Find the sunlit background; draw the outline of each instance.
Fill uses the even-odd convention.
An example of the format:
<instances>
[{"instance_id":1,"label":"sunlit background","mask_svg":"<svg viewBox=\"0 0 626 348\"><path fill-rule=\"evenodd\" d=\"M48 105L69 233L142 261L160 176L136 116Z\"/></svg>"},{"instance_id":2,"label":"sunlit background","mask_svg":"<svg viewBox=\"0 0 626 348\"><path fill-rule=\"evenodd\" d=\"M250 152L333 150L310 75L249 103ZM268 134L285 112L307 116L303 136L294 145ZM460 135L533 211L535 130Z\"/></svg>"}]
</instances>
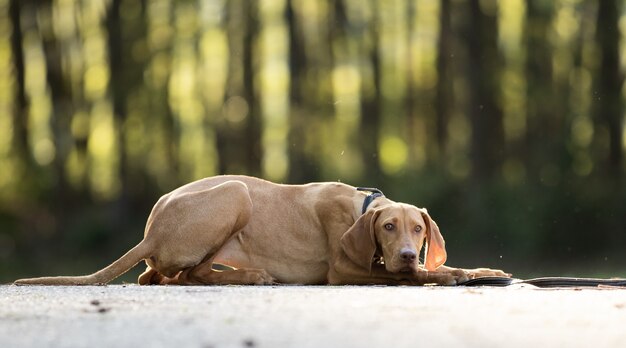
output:
<instances>
[{"instance_id":1,"label":"sunlit background","mask_svg":"<svg viewBox=\"0 0 626 348\"><path fill-rule=\"evenodd\" d=\"M0 282L23 276L91 272L113 260L141 239L144 221L157 197L188 181L221 173L253 175L284 183L335 181L381 188L392 199L427 207L446 237L450 265L501 267L519 276L560 275L626 276L626 192L624 188L626 137L623 78L626 59L624 1L570 0L399 1L327 0L0 0ZM138 269L124 280L133 281Z\"/></svg>"}]
</instances>

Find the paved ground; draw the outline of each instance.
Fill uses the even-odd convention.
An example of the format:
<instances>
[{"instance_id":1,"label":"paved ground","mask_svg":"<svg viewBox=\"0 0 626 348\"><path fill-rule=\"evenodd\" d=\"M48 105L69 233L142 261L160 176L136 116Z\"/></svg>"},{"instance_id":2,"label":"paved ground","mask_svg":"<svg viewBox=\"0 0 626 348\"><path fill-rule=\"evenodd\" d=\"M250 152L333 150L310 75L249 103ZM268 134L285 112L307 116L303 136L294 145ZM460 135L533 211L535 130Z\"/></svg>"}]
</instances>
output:
<instances>
[{"instance_id":1,"label":"paved ground","mask_svg":"<svg viewBox=\"0 0 626 348\"><path fill-rule=\"evenodd\" d=\"M134 285L67 287L0 286L0 347L200 347L499 347L626 347L626 290L542 290L519 286L515 288L485 288L278 286L141 287Z\"/></svg>"}]
</instances>

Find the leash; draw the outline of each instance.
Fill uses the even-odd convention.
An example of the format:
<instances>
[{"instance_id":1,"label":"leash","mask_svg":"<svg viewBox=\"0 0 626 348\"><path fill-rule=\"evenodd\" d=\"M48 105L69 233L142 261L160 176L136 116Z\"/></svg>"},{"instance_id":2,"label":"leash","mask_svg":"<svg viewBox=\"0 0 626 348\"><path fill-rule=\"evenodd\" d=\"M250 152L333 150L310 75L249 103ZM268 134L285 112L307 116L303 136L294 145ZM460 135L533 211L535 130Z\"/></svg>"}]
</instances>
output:
<instances>
[{"instance_id":1,"label":"leash","mask_svg":"<svg viewBox=\"0 0 626 348\"><path fill-rule=\"evenodd\" d=\"M520 279L501 277L479 277L457 284L459 286L486 286L503 287L518 284L529 284L541 288L564 288L587 287L597 287L601 286L614 287L626 287L626 279L611 279L589 278L567 277L543 277L524 280Z\"/></svg>"},{"instance_id":2,"label":"leash","mask_svg":"<svg viewBox=\"0 0 626 348\"><path fill-rule=\"evenodd\" d=\"M366 196L362 208L362 214L364 214L365 213L367 208L373 201L375 199L378 197L384 197L384 195L382 191L376 188L358 187L355 189L358 191L370 192L370 194Z\"/></svg>"}]
</instances>

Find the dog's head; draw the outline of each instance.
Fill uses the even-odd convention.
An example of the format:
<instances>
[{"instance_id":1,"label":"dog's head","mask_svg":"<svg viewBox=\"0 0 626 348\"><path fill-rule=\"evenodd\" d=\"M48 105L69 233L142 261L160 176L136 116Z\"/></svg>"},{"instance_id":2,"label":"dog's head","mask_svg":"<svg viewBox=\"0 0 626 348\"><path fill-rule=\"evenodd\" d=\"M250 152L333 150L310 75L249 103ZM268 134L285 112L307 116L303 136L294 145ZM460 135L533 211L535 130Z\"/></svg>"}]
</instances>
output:
<instances>
[{"instance_id":1,"label":"dog's head","mask_svg":"<svg viewBox=\"0 0 626 348\"><path fill-rule=\"evenodd\" d=\"M415 271L419 264L419 256L422 246L426 243L425 258L425 269L433 271L444 263L447 257L444 240L437 225L431 218L425 209L420 209L412 205L400 203L393 203L371 209L359 217L355 223L345 232L341 239L341 244L344 251L353 262L371 271L372 262L376 254L382 254L387 271L394 273Z\"/></svg>"}]
</instances>

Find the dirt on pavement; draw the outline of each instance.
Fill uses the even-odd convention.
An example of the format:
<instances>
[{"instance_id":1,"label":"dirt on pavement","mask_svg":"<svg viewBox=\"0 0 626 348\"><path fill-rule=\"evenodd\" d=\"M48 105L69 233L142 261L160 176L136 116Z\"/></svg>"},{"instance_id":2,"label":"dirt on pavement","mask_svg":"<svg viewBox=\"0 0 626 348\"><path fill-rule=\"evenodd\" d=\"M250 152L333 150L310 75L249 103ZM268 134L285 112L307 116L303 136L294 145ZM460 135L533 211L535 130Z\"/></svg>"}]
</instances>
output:
<instances>
[{"instance_id":1,"label":"dirt on pavement","mask_svg":"<svg viewBox=\"0 0 626 348\"><path fill-rule=\"evenodd\" d=\"M605 290L591 289L543 290L526 285L503 288L348 286L197 286L193 287L124 285L61 287L52 286L0 286L0 347L216 347L509 347L626 347L626 289Z\"/></svg>"}]
</instances>

